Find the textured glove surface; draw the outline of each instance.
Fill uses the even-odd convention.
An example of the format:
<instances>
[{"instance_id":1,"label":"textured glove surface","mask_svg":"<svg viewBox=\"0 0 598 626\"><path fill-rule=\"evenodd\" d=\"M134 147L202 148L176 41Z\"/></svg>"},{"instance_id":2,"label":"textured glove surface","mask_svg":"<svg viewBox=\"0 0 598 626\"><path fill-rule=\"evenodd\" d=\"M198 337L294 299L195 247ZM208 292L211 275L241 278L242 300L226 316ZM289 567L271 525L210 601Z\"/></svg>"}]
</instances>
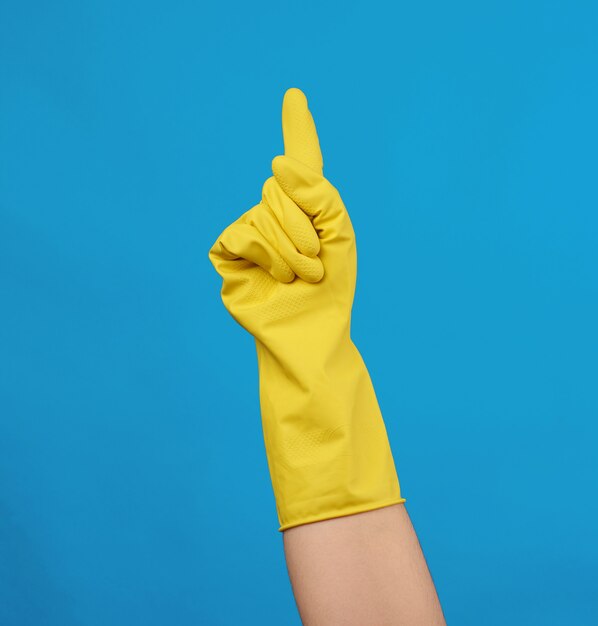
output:
<instances>
[{"instance_id":1,"label":"textured glove surface","mask_svg":"<svg viewBox=\"0 0 598 626\"><path fill-rule=\"evenodd\" d=\"M283 101L283 131L285 154L272 160L273 175L264 183L261 201L222 232L208 254L223 281L221 297L230 314L255 337L258 359L262 420L268 461L282 530L306 523L373 509L403 501L382 418L367 369L349 334L357 268L355 238L349 215L336 188L323 175L323 162L315 126L302 91L290 88Z\"/></svg>"}]
</instances>

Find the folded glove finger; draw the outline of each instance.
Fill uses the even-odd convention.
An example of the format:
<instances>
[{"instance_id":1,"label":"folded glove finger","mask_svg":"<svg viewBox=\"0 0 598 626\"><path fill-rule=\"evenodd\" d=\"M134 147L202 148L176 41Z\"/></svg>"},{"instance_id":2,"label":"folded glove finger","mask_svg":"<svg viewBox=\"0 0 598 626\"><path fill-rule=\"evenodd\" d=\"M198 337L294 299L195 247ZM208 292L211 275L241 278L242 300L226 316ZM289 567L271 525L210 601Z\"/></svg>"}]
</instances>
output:
<instances>
[{"instance_id":1,"label":"folded glove finger","mask_svg":"<svg viewBox=\"0 0 598 626\"><path fill-rule=\"evenodd\" d=\"M270 207L284 230L300 253L308 257L316 257L320 249L320 242L316 231L309 217L282 189L273 176L266 180L262 190L263 202Z\"/></svg>"},{"instance_id":2,"label":"folded glove finger","mask_svg":"<svg viewBox=\"0 0 598 626\"><path fill-rule=\"evenodd\" d=\"M317 257L308 257L299 252L279 222L278 218L269 205L262 203L246 213L241 220L255 227L264 237L280 254L294 273L306 282L313 283L319 282L324 274L323 262ZM313 227L310 223L310 227L314 235Z\"/></svg>"},{"instance_id":3,"label":"folded glove finger","mask_svg":"<svg viewBox=\"0 0 598 626\"><path fill-rule=\"evenodd\" d=\"M256 227L238 220L224 230L211 249L209 255L217 271L225 278L227 273L235 270L237 265L246 265L246 260L262 268L278 281L284 283L291 282L296 276L287 263L273 246ZM231 266L230 261L239 261Z\"/></svg>"},{"instance_id":4,"label":"folded glove finger","mask_svg":"<svg viewBox=\"0 0 598 626\"><path fill-rule=\"evenodd\" d=\"M342 235L351 235L352 229L348 214L337 190L329 181L320 174L304 164L291 157L285 155L275 157L272 163L272 169L276 180L282 189L308 216L312 217L314 226L321 240L330 240Z\"/></svg>"}]
</instances>

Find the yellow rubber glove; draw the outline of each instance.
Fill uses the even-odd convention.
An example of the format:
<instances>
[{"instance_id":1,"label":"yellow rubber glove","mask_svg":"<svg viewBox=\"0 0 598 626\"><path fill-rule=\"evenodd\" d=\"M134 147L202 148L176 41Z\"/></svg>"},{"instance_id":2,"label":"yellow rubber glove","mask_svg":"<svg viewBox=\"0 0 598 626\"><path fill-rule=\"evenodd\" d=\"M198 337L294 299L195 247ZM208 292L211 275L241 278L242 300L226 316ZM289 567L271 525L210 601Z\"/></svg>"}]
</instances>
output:
<instances>
[{"instance_id":1,"label":"yellow rubber glove","mask_svg":"<svg viewBox=\"0 0 598 626\"><path fill-rule=\"evenodd\" d=\"M403 502L383 420L368 371L350 336L351 312L356 280L356 247L352 223L337 190L323 177L323 162L315 126L303 92L292 88L285 94L282 114L285 155L273 159L273 176L264 183L261 203L246 212L220 235L208 255L223 280L221 293L224 304L233 317L255 337L258 360L263 431L281 531L302 524L357 513Z\"/></svg>"}]
</instances>

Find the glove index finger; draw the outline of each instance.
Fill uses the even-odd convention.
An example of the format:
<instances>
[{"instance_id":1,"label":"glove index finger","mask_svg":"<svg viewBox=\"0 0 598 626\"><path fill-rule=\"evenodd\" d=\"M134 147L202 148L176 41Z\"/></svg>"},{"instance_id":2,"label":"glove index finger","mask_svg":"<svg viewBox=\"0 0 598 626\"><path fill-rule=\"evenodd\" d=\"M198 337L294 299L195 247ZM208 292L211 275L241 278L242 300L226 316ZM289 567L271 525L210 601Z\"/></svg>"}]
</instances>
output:
<instances>
[{"instance_id":1,"label":"glove index finger","mask_svg":"<svg viewBox=\"0 0 598 626\"><path fill-rule=\"evenodd\" d=\"M323 159L315 124L304 93L299 88L291 88L286 91L283 101L282 114L282 123L285 154L301 162L320 174L323 170Z\"/></svg>"}]
</instances>

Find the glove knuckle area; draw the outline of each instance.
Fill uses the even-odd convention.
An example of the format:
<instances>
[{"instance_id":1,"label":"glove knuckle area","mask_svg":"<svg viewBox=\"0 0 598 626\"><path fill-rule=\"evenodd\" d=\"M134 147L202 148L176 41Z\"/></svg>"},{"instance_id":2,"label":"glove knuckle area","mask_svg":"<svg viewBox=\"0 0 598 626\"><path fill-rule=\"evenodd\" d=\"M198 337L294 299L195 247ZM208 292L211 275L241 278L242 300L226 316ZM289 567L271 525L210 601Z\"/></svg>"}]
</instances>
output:
<instances>
[{"instance_id":1,"label":"glove knuckle area","mask_svg":"<svg viewBox=\"0 0 598 626\"><path fill-rule=\"evenodd\" d=\"M285 155L274 158L273 165L274 176L281 190L308 216L318 236L320 245L326 240L333 239L341 224L348 219L348 214L338 189L327 179L322 175L296 160Z\"/></svg>"},{"instance_id":2,"label":"glove knuckle area","mask_svg":"<svg viewBox=\"0 0 598 626\"><path fill-rule=\"evenodd\" d=\"M262 202L246 214L246 223L256 228L261 234L276 250L295 274L307 282L314 283L319 281L323 277L324 271L322 260L316 255L319 251L319 241L310 219L293 204L281 219L286 219L291 226L290 230L297 236L309 238L307 242L307 247L311 254L307 255L303 253L289 232L289 228L284 228L271 205ZM292 213L296 209L307 224L291 221L297 218L298 213ZM315 245L310 237L317 239Z\"/></svg>"},{"instance_id":3,"label":"glove knuckle area","mask_svg":"<svg viewBox=\"0 0 598 626\"><path fill-rule=\"evenodd\" d=\"M280 282L291 282L296 275L278 251L252 223L234 223L224 231L219 240L222 251L221 256L230 260L247 260L259 266ZM232 267L233 272L236 267Z\"/></svg>"},{"instance_id":4,"label":"glove knuckle area","mask_svg":"<svg viewBox=\"0 0 598 626\"><path fill-rule=\"evenodd\" d=\"M224 230L212 248L210 256L218 272L232 284L238 284L239 272L245 272L253 266L258 266L279 282L290 283L297 276L308 283L317 283L324 277L324 266L318 255L319 249L319 240L310 219L291 201L291 205L281 218L290 224L295 240L291 238L270 206L262 202L248 210ZM298 248L296 240L305 237L306 241L300 247L309 251L310 255L303 254ZM295 221L299 214L308 224ZM253 280L253 275L246 277Z\"/></svg>"},{"instance_id":5,"label":"glove knuckle area","mask_svg":"<svg viewBox=\"0 0 598 626\"><path fill-rule=\"evenodd\" d=\"M320 250L320 242L316 231L309 216L284 192L274 177L270 177L264 185L262 193L263 202L270 210L276 218L280 226L288 236L297 250L302 254L309 257L316 257Z\"/></svg>"},{"instance_id":6,"label":"glove knuckle area","mask_svg":"<svg viewBox=\"0 0 598 626\"><path fill-rule=\"evenodd\" d=\"M323 277L324 271L323 265L321 260L318 256L310 257L304 255L297 251L291 240L288 238L284 232L279 231L274 245L282 258L296 275L307 282L312 283L318 282Z\"/></svg>"}]
</instances>

